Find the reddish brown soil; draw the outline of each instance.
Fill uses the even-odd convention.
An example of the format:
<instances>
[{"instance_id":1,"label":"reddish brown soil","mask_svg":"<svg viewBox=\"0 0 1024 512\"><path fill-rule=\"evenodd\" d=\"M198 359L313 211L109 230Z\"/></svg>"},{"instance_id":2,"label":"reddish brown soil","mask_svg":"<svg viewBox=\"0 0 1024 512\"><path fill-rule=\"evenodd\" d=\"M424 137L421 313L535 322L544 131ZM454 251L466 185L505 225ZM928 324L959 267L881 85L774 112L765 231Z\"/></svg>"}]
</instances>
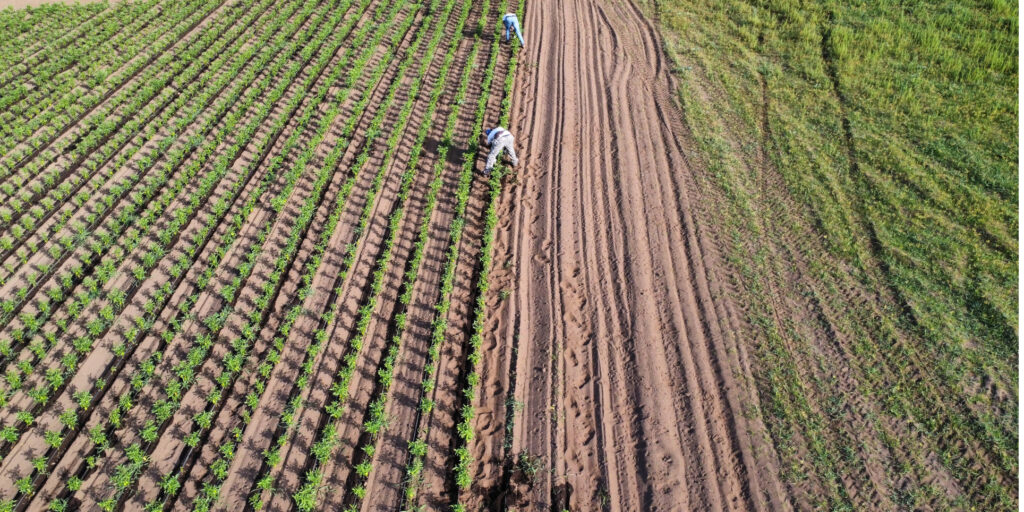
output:
<instances>
[{"instance_id":1,"label":"reddish brown soil","mask_svg":"<svg viewBox=\"0 0 1024 512\"><path fill-rule=\"evenodd\" d=\"M488 323L475 455L476 507L539 510L734 510L786 508L786 491L777 476L777 459L763 439L764 427L743 413L757 401L743 345L737 343L736 308L722 291L724 272L707 226L697 224L693 211L697 196L681 116L672 100L673 87L655 30L632 3L577 0L546 9L529 8L524 23L528 47L517 86L512 131L517 134L525 167L503 201L490 304L497 310ZM524 470L532 458L541 464L535 474ZM511 295L502 301L500 289Z\"/></svg>"}]
</instances>

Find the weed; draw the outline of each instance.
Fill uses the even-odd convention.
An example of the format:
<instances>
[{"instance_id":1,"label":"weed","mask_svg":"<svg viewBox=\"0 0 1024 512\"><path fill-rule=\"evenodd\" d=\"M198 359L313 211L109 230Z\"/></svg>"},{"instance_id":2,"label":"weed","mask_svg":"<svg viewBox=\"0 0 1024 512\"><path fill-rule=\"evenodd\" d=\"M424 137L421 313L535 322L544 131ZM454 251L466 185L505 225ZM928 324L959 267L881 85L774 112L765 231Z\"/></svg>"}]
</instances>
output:
<instances>
[{"instance_id":1,"label":"weed","mask_svg":"<svg viewBox=\"0 0 1024 512\"><path fill-rule=\"evenodd\" d=\"M525 477L527 481L534 482L539 472L543 471L544 465L543 460L538 456L534 456L524 450L518 456L515 463L514 470Z\"/></svg>"}]
</instances>

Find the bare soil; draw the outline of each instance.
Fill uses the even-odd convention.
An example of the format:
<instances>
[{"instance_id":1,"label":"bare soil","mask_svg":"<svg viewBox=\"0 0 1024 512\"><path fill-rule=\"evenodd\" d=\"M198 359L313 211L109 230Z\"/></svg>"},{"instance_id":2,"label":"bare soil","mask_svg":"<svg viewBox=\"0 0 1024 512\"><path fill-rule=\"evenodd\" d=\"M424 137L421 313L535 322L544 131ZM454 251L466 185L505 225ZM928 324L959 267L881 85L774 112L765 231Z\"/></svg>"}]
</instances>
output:
<instances>
[{"instance_id":1,"label":"bare soil","mask_svg":"<svg viewBox=\"0 0 1024 512\"><path fill-rule=\"evenodd\" d=\"M528 43L516 91L512 128L525 166L502 201L494 283L488 304L497 309L488 322L481 397L478 403L474 508L545 510L776 510L788 507L787 493L778 476L777 458L764 438L764 426L743 412L757 405L749 363L738 337L737 309L723 289L726 267L721 265L711 229L694 215L698 201L687 137L656 31L631 2L578 1L539 8L529 5L523 25Z\"/></svg>"}]
</instances>

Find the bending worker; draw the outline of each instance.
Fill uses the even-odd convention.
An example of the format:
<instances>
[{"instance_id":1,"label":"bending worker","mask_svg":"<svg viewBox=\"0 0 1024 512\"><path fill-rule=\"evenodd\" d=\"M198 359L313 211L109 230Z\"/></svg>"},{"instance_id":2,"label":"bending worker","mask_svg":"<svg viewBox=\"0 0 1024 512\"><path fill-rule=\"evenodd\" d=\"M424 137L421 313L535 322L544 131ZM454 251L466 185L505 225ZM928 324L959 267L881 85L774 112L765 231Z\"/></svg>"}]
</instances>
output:
<instances>
[{"instance_id":1,"label":"bending worker","mask_svg":"<svg viewBox=\"0 0 1024 512\"><path fill-rule=\"evenodd\" d=\"M513 147L514 143L514 137L509 131L502 127L496 127L485 131L486 141L491 148L487 158L485 169L485 175L490 175L498 157L503 149L507 149L513 167L518 166L518 159Z\"/></svg>"},{"instance_id":2,"label":"bending worker","mask_svg":"<svg viewBox=\"0 0 1024 512\"><path fill-rule=\"evenodd\" d=\"M502 20L506 31L505 35L508 42L510 38L510 31L514 31L522 46L525 47L525 43L522 35L519 21L515 13L507 13Z\"/></svg>"}]
</instances>

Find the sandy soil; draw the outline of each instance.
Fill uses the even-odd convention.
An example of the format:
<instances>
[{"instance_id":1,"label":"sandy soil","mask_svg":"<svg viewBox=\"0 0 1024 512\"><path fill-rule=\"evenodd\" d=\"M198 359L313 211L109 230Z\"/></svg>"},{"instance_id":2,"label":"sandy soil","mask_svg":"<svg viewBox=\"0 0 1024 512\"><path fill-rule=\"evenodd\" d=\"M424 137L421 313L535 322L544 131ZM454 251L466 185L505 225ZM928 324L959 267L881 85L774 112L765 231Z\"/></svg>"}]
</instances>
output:
<instances>
[{"instance_id":1,"label":"sandy soil","mask_svg":"<svg viewBox=\"0 0 1024 512\"><path fill-rule=\"evenodd\" d=\"M744 417L743 409L757 403L743 350L735 338L736 307L722 293L722 271L707 226L697 224L692 211L697 201L682 118L671 98L673 89L655 30L632 3L579 0L558 4L554 12L529 5L524 25L528 45L516 91L513 125L525 167L503 201L496 259L493 305L498 308L488 325L483 391L477 419L477 507L570 510L713 510L784 509L786 498L769 445L759 440L764 427ZM499 289L512 294L503 302ZM536 474L526 468L540 462Z\"/></svg>"}]
</instances>

